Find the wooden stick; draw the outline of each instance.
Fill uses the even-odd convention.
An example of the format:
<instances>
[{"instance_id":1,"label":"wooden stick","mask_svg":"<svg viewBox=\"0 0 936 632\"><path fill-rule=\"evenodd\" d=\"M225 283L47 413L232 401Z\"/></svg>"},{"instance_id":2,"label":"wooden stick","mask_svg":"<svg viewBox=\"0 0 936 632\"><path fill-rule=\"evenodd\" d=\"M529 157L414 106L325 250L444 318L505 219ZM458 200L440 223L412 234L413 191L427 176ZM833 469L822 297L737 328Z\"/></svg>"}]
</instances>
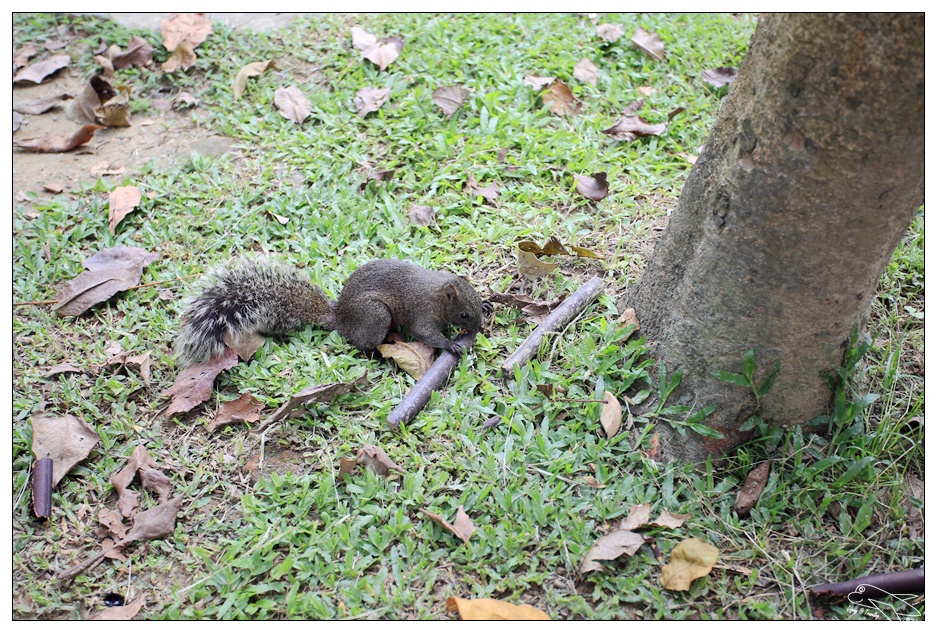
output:
<instances>
[{"instance_id":1,"label":"wooden stick","mask_svg":"<svg viewBox=\"0 0 936 632\"><path fill-rule=\"evenodd\" d=\"M448 350L441 352L439 356L433 363L428 370L404 396L400 403L394 408L388 416L387 421L392 429L397 430L401 423L406 423L413 419L429 400L433 391L440 389L460 358ZM464 354L474 344L475 334L462 334L454 340L462 346Z\"/></svg>"},{"instance_id":2,"label":"wooden stick","mask_svg":"<svg viewBox=\"0 0 936 632\"><path fill-rule=\"evenodd\" d=\"M53 462L51 458L45 457L38 460L34 465L32 473L32 491L33 507L35 516L40 519L46 519L51 516L52 496L52 484Z\"/></svg>"},{"instance_id":3,"label":"wooden stick","mask_svg":"<svg viewBox=\"0 0 936 632\"><path fill-rule=\"evenodd\" d=\"M546 334L562 330L568 324L602 292L604 284L600 277L594 277L570 296L553 311L548 316L501 366L503 377L513 377L514 368L527 362L535 356L542 341Z\"/></svg>"}]
</instances>

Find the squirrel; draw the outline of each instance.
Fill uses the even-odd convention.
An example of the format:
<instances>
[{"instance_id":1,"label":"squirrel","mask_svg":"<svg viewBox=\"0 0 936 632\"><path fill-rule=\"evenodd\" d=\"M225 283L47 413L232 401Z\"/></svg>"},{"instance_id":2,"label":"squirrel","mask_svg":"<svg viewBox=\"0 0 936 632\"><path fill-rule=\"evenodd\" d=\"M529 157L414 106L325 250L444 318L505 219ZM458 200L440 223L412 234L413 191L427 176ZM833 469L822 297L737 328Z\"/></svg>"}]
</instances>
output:
<instances>
[{"instance_id":1,"label":"squirrel","mask_svg":"<svg viewBox=\"0 0 936 632\"><path fill-rule=\"evenodd\" d=\"M482 329L482 316L490 312L490 303L482 299L466 279L448 272L428 270L416 264L397 260L373 260L356 269L349 277L337 301L332 301L297 268L258 260L244 259L231 266L217 269L208 275L197 295L188 300L183 313L181 330L175 341L175 353L183 365L206 361L225 351L225 339L235 341L249 335L286 333L311 322L323 328L336 330L357 349L371 357L393 326L404 326L413 337L433 347L461 354L462 346L446 337L444 330L450 324L474 334Z\"/></svg>"}]
</instances>

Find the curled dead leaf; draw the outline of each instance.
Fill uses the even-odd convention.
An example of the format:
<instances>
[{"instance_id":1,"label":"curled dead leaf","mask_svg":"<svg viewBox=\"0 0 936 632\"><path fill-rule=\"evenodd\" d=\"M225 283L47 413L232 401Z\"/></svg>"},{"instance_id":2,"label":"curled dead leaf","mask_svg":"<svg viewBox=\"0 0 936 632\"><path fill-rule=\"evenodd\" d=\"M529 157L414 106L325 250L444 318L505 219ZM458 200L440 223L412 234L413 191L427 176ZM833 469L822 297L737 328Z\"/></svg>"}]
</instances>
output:
<instances>
[{"instance_id":1,"label":"curled dead leaf","mask_svg":"<svg viewBox=\"0 0 936 632\"><path fill-rule=\"evenodd\" d=\"M85 269L80 275L64 284L60 292L58 302L53 308L60 316L77 316L96 304L109 299L118 292L139 284L144 267L159 257L140 248L124 246L117 246L94 254L83 262Z\"/></svg>"},{"instance_id":2,"label":"curled dead leaf","mask_svg":"<svg viewBox=\"0 0 936 632\"><path fill-rule=\"evenodd\" d=\"M186 70L194 65L197 60L193 47L188 41L182 41L173 49L169 58L162 64L161 68L164 73L173 73L178 70Z\"/></svg>"},{"instance_id":3,"label":"curled dead leaf","mask_svg":"<svg viewBox=\"0 0 936 632\"><path fill-rule=\"evenodd\" d=\"M330 402L336 397L350 392L367 383L367 375L366 373L352 382L342 383L330 383L322 385L315 385L307 388L294 395L263 422L251 430L251 434L259 434L272 424L285 418L300 406L309 403L323 403ZM232 355L236 358L236 354L231 350Z\"/></svg>"},{"instance_id":4,"label":"curled dead leaf","mask_svg":"<svg viewBox=\"0 0 936 632\"><path fill-rule=\"evenodd\" d=\"M37 459L48 458L52 459L52 487L57 486L60 481L76 464L85 459L100 439L98 435L86 422L71 415L56 415L49 413L38 413L30 417L32 432L32 451Z\"/></svg>"},{"instance_id":5,"label":"curled dead leaf","mask_svg":"<svg viewBox=\"0 0 936 632\"><path fill-rule=\"evenodd\" d=\"M466 545L475 530L474 526L464 509L459 505L453 525L449 524L440 516L424 509L420 509L421 512L431 519L431 520L461 539Z\"/></svg>"},{"instance_id":6,"label":"curled dead leaf","mask_svg":"<svg viewBox=\"0 0 936 632\"><path fill-rule=\"evenodd\" d=\"M311 113L311 106L308 98L304 95L300 89L294 86L290 86L285 88L279 88L275 91L274 98L274 105L284 117L300 125Z\"/></svg>"},{"instance_id":7,"label":"curled dead leaf","mask_svg":"<svg viewBox=\"0 0 936 632\"><path fill-rule=\"evenodd\" d=\"M244 393L235 399L221 403L215 417L205 429L210 432L219 428L237 423L254 423L260 420L260 412L265 405L250 393Z\"/></svg>"},{"instance_id":8,"label":"curled dead leaf","mask_svg":"<svg viewBox=\"0 0 936 632\"><path fill-rule=\"evenodd\" d=\"M47 78L53 74L69 65L71 60L69 54L54 55L43 61L30 65L24 67L13 77L13 84L27 82L36 84L40 84Z\"/></svg>"},{"instance_id":9,"label":"curled dead leaf","mask_svg":"<svg viewBox=\"0 0 936 632\"><path fill-rule=\"evenodd\" d=\"M559 268L559 264L550 263L542 261L536 257L533 253L522 250L518 250L518 270L521 275L527 279L534 280L546 275Z\"/></svg>"},{"instance_id":10,"label":"curled dead leaf","mask_svg":"<svg viewBox=\"0 0 936 632\"><path fill-rule=\"evenodd\" d=\"M602 406L600 417L601 424L606 434L609 439L615 436L620 430L623 416L620 404L614 395L609 391L605 391L603 397L605 402Z\"/></svg>"},{"instance_id":11,"label":"curled dead leaf","mask_svg":"<svg viewBox=\"0 0 936 632\"><path fill-rule=\"evenodd\" d=\"M606 172L598 172L587 176L583 174L575 173L573 175L576 185L576 191L582 196L594 201L599 201L607 197L609 190Z\"/></svg>"},{"instance_id":12,"label":"curled dead leaf","mask_svg":"<svg viewBox=\"0 0 936 632\"><path fill-rule=\"evenodd\" d=\"M500 186L498 182L494 181L483 187L475 180L473 174L469 173L466 183L466 188L470 195L476 196L479 195L489 203L493 203L499 194Z\"/></svg>"},{"instance_id":13,"label":"curled dead leaf","mask_svg":"<svg viewBox=\"0 0 936 632\"><path fill-rule=\"evenodd\" d=\"M391 470L400 472L404 472L403 468L392 461L383 449L377 446L366 444L358 451L356 458L356 463L360 464L382 476L388 476Z\"/></svg>"},{"instance_id":14,"label":"curled dead leaf","mask_svg":"<svg viewBox=\"0 0 936 632\"><path fill-rule=\"evenodd\" d=\"M163 392L162 397L172 397L171 402L165 413L167 417L190 410L195 406L208 399L211 395L214 380L218 374L224 370L231 368L238 363L237 353L231 349L226 349L224 353L214 357L205 362L191 365L178 375L172 387Z\"/></svg>"},{"instance_id":15,"label":"curled dead leaf","mask_svg":"<svg viewBox=\"0 0 936 632\"><path fill-rule=\"evenodd\" d=\"M70 137L66 138L50 134L46 134L39 138L24 139L18 140L14 138L14 146L29 151L44 153L58 153L70 151L90 141L96 131L104 127L93 123L82 127Z\"/></svg>"},{"instance_id":16,"label":"curled dead leaf","mask_svg":"<svg viewBox=\"0 0 936 632\"><path fill-rule=\"evenodd\" d=\"M717 88L727 85L733 82L737 75L737 69L730 67L716 67L718 68L704 70L701 74L701 77L704 81Z\"/></svg>"},{"instance_id":17,"label":"curled dead leaf","mask_svg":"<svg viewBox=\"0 0 936 632\"><path fill-rule=\"evenodd\" d=\"M661 61L665 59L665 48L658 34L648 32L637 26L636 32L631 40L634 46L648 55L654 60Z\"/></svg>"},{"instance_id":18,"label":"curled dead leaf","mask_svg":"<svg viewBox=\"0 0 936 632\"><path fill-rule=\"evenodd\" d=\"M557 78L553 77L546 77L534 75L526 75L523 81L524 84L538 90L554 82Z\"/></svg>"},{"instance_id":19,"label":"curled dead leaf","mask_svg":"<svg viewBox=\"0 0 936 632\"><path fill-rule=\"evenodd\" d=\"M579 114L581 110L581 102L575 97L567 84L560 80L556 80L540 95L544 104L549 106L552 113L565 116L574 116Z\"/></svg>"},{"instance_id":20,"label":"curled dead leaf","mask_svg":"<svg viewBox=\"0 0 936 632\"><path fill-rule=\"evenodd\" d=\"M358 115L363 118L369 113L377 111L388 99L390 92L390 88L382 89L369 87L360 89L356 94L354 100L355 109Z\"/></svg>"},{"instance_id":21,"label":"curled dead leaf","mask_svg":"<svg viewBox=\"0 0 936 632\"><path fill-rule=\"evenodd\" d=\"M756 503L765 488L768 481L770 469L770 461L764 461L750 471L741 490L740 490L736 501L735 510L739 516L746 516Z\"/></svg>"},{"instance_id":22,"label":"curled dead leaf","mask_svg":"<svg viewBox=\"0 0 936 632\"><path fill-rule=\"evenodd\" d=\"M588 551L582 561L579 568L579 574L595 571L603 571L604 567L599 560L613 560L623 555L632 556L649 539L642 535L628 530L615 530L599 538Z\"/></svg>"},{"instance_id":23,"label":"curled dead leaf","mask_svg":"<svg viewBox=\"0 0 936 632\"><path fill-rule=\"evenodd\" d=\"M253 62L244 66L240 69L235 77L233 84L233 97L236 101L243 95L246 89L248 78L259 76L267 70L275 67L273 60L267 60L265 61Z\"/></svg>"},{"instance_id":24,"label":"curled dead leaf","mask_svg":"<svg viewBox=\"0 0 936 632\"><path fill-rule=\"evenodd\" d=\"M573 70L573 77L581 82L596 86L598 81L598 68L593 62L587 59L583 59L576 63Z\"/></svg>"},{"instance_id":25,"label":"curled dead leaf","mask_svg":"<svg viewBox=\"0 0 936 632\"><path fill-rule=\"evenodd\" d=\"M611 43L613 43L619 39L623 34L623 26L619 24L604 23L597 26L596 29L596 34L602 39Z\"/></svg>"},{"instance_id":26,"label":"curled dead leaf","mask_svg":"<svg viewBox=\"0 0 936 632\"><path fill-rule=\"evenodd\" d=\"M399 338L391 343L378 345L377 349L383 358L392 358L399 367L405 372L418 380L429 370L435 358L434 349L430 346L418 341L407 342Z\"/></svg>"},{"instance_id":27,"label":"curled dead leaf","mask_svg":"<svg viewBox=\"0 0 936 632\"><path fill-rule=\"evenodd\" d=\"M654 135L661 135L667 128L667 123L651 124L637 116L624 116L609 128L601 131L606 134L617 140L633 141L638 137Z\"/></svg>"},{"instance_id":28,"label":"curled dead leaf","mask_svg":"<svg viewBox=\"0 0 936 632\"><path fill-rule=\"evenodd\" d=\"M406 212L409 219L412 223L418 226L427 226L435 221L436 213L435 208L428 206L415 206L409 208Z\"/></svg>"},{"instance_id":29,"label":"curled dead leaf","mask_svg":"<svg viewBox=\"0 0 936 632\"><path fill-rule=\"evenodd\" d=\"M628 515L616 528L616 530L627 530L632 531L646 526L649 522L651 507L651 503L644 503L631 506Z\"/></svg>"}]
</instances>

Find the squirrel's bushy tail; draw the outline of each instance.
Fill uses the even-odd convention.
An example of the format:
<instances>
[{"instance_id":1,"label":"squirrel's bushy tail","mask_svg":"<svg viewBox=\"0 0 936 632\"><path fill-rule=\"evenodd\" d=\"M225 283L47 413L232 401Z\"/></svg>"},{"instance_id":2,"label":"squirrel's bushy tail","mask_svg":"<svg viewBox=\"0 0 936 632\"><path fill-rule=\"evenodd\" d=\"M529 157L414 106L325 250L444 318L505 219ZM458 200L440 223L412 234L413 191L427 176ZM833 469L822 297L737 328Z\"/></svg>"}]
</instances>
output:
<instances>
[{"instance_id":1,"label":"squirrel's bushy tail","mask_svg":"<svg viewBox=\"0 0 936 632\"><path fill-rule=\"evenodd\" d=\"M187 301L182 318L182 326L174 346L176 355L183 364L203 362L225 351L225 338L236 341L244 335L286 333L310 322L330 329L334 328L334 302L328 299L321 289L313 285L302 271L296 268L257 260L241 260L233 265L217 269L207 275L196 295Z\"/></svg>"}]
</instances>

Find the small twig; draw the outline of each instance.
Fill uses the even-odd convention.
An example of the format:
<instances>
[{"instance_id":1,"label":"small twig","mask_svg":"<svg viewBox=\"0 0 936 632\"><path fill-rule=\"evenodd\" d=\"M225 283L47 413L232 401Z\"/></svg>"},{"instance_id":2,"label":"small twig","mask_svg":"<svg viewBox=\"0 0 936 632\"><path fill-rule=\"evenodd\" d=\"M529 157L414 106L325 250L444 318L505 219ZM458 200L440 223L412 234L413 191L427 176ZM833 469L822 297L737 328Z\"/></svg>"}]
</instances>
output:
<instances>
[{"instance_id":1,"label":"small twig","mask_svg":"<svg viewBox=\"0 0 936 632\"><path fill-rule=\"evenodd\" d=\"M410 390L406 393L401 401L391 412L386 419L392 429L397 430L401 423L405 423L413 419L429 400L433 391L439 389L448 377L458 362L460 358L448 350L442 352L430 367ZM461 345L464 354L474 341L475 334L462 334L454 340Z\"/></svg>"},{"instance_id":2,"label":"small twig","mask_svg":"<svg viewBox=\"0 0 936 632\"><path fill-rule=\"evenodd\" d=\"M604 284L600 277L594 277L559 305L530 335L504 363L501 368L503 376L510 378L513 374L514 368L527 362L535 356L544 337L549 333L561 330L601 293Z\"/></svg>"},{"instance_id":3,"label":"small twig","mask_svg":"<svg viewBox=\"0 0 936 632\"><path fill-rule=\"evenodd\" d=\"M43 300L41 301L35 301L19 302L13 303L13 307L32 305L41 305L58 303L58 300Z\"/></svg>"},{"instance_id":4,"label":"small twig","mask_svg":"<svg viewBox=\"0 0 936 632\"><path fill-rule=\"evenodd\" d=\"M609 400L599 399L586 399L564 398L557 398L550 401L558 402L579 403L598 403L607 404Z\"/></svg>"}]
</instances>

